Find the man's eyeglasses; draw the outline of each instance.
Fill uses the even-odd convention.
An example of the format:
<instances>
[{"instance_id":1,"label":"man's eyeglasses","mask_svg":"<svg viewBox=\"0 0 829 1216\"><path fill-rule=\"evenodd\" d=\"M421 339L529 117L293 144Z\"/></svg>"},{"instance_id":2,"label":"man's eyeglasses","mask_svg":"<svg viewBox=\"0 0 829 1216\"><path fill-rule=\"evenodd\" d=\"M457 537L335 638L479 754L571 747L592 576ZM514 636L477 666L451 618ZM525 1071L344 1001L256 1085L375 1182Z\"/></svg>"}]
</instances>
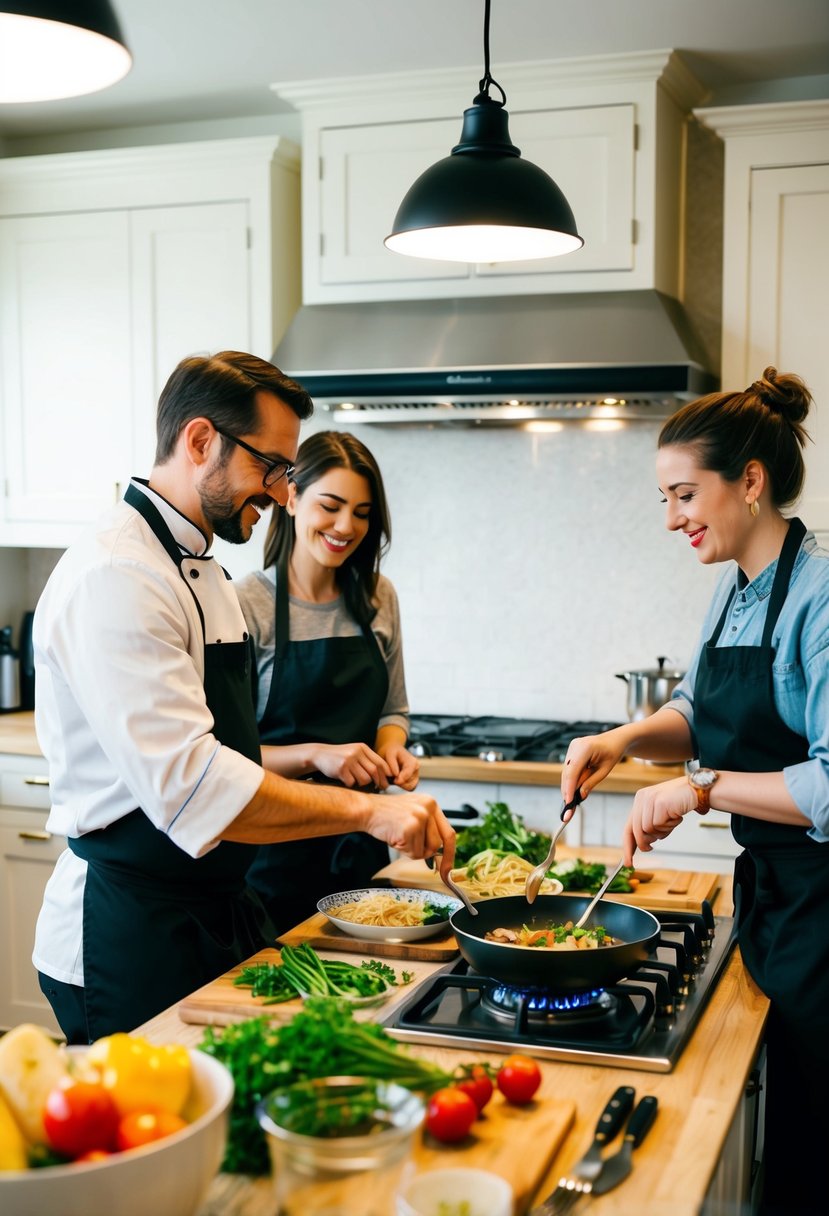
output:
<instances>
[{"instance_id":1,"label":"man's eyeglasses","mask_svg":"<svg viewBox=\"0 0 829 1216\"><path fill-rule=\"evenodd\" d=\"M266 489L271 487L284 477L289 477L294 471L295 466L283 460L275 461L242 440L213 423L214 429L225 438L248 452L267 466L263 478L263 485Z\"/></svg>"}]
</instances>

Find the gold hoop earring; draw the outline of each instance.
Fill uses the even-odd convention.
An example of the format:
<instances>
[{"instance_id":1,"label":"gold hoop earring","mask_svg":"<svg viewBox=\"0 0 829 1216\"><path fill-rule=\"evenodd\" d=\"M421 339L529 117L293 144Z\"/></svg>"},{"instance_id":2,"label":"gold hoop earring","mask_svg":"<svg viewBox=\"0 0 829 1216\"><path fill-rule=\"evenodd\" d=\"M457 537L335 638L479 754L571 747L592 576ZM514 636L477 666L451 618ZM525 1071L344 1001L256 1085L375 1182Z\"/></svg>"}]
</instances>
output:
<instances>
[{"instance_id":1,"label":"gold hoop earring","mask_svg":"<svg viewBox=\"0 0 829 1216\"><path fill-rule=\"evenodd\" d=\"M758 500L754 499L750 504L749 509L752 516L756 518L759 514L759 505Z\"/></svg>"}]
</instances>

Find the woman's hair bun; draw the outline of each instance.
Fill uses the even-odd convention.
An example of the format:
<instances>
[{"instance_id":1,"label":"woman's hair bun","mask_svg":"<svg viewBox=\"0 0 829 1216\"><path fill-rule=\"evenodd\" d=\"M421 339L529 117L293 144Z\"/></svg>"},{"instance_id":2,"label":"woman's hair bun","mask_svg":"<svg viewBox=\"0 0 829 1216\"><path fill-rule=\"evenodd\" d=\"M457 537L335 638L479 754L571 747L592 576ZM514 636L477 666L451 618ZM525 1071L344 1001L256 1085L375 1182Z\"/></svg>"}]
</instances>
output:
<instances>
[{"instance_id":1,"label":"woman's hair bun","mask_svg":"<svg viewBox=\"0 0 829 1216\"><path fill-rule=\"evenodd\" d=\"M748 391L755 394L759 400L771 410L780 414L791 423L802 423L807 416L812 400L811 393L801 378L794 374L781 374L772 365L765 369L761 378L753 382Z\"/></svg>"}]
</instances>

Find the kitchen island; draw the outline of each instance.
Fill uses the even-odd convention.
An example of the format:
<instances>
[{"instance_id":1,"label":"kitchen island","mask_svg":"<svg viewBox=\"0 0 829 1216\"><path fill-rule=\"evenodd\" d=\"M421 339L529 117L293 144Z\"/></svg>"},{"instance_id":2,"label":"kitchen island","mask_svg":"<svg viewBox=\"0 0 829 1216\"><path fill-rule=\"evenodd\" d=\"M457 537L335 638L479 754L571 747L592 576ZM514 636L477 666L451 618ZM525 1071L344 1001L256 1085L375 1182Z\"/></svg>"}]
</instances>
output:
<instances>
[{"instance_id":1,"label":"kitchen island","mask_svg":"<svg viewBox=\"0 0 829 1216\"><path fill-rule=\"evenodd\" d=\"M617 1085L633 1085L639 1098L650 1093L659 1099L659 1113L645 1143L635 1152L633 1173L618 1189L590 1201L590 1216L700 1216L737 1216L738 1208L720 1205L709 1192L725 1148L742 1105L747 1083L757 1060L768 1004L748 975L736 948L689 1042L671 1074L589 1065L539 1061L544 1081L535 1101L539 1107L547 1100L568 1099L576 1105L575 1120L535 1197L541 1200L587 1149L600 1112ZM274 1216L275 1205L270 1180L218 1175L199 1216ZM176 1041L197 1047L204 1027L183 1022L172 1007L139 1029L156 1043ZM449 1068L460 1062L490 1057L497 1064L498 1055L442 1048L412 1046L407 1049ZM729 880L724 878L715 911L730 914ZM462 1164L456 1149L446 1146L446 1166ZM516 1144L516 1154L532 1150L530 1145Z\"/></svg>"}]
</instances>

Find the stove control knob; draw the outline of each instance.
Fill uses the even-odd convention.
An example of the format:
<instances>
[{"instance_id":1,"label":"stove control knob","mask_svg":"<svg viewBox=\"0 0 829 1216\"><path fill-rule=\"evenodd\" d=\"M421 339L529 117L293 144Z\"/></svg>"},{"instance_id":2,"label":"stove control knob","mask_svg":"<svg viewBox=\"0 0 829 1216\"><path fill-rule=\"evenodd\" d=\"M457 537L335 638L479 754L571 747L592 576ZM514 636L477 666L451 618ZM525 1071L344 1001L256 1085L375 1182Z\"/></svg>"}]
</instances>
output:
<instances>
[{"instance_id":1,"label":"stove control knob","mask_svg":"<svg viewBox=\"0 0 829 1216\"><path fill-rule=\"evenodd\" d=\"M505 759L504 753L494 749L486 749L478 752L478 759L488 762L503 762Z\"/></svg>"}]
</instances>

